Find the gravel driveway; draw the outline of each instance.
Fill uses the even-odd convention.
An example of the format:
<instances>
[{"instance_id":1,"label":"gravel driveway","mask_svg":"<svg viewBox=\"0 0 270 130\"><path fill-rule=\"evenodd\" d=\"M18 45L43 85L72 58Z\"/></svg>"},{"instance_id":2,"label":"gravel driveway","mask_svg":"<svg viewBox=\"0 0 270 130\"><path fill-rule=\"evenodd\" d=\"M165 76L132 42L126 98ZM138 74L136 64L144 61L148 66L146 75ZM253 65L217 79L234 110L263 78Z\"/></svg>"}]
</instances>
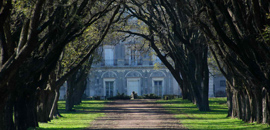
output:
<instances>
[{"instance_id":1,"label":"gravel driveway","mask_svg":"<svg viewBox=\"0 0 270 130\"><path fill-rule=\"evenodd\" d=\"M101 130L184 130L185 128L180 124L179 120L173 117L173 114L168 113L160 104L156 104L155 101L157 100L116 100L118 101L113 101L105 105L105 109L104 110L105 116L99 118L92 122L91 123L91 127L87 128L86 130L96 129Z\"/></svg>"}]
</instances>

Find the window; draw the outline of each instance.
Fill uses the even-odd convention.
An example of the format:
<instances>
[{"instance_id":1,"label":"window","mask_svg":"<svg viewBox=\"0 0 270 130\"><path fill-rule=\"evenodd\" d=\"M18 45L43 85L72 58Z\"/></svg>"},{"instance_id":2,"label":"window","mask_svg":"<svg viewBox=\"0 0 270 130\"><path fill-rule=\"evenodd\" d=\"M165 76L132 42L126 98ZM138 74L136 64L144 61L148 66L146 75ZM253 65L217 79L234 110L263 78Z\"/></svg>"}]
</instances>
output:
<instances>
[{"instance_id":1,"label":"window","mask_svg":"<svg viewBox=\"0 0 270 130\"><path fill-rule=\"evenodd\" d=\"M114 81L107 81L105 82L106 92L106 97L112 97L114 94Z\"/></svg>"},{"instance_id":2,"label":"window","mask_svg":"<svg viewBox=\"0 0 270 130\"><path fill-rule=\"evenodd\" d=\"M220 87L226 87L226 81L224 80L220 80Z\"/></svg>"},{"instance_id":3,"label":"window","mask_svg":"<svg viewBox=\"0 0 270 130\"><path fill-rule=\"evenodd\" d=\"M112 46L104 46L104 55L105 65L113 65L114 59L114 50Z\"/></svg>"},{"instance_id":4,"label":"window","mask_svg":"<svg viewBox=\"0 0 270 130\"><path fill-rule=\"evenodd\" d=\"M125 56L126 64L133 65L139 65L137 64L141 65L143 63L141 62L142 60L141 52L135 48L137 47L135 46L126 46Z\"/></svg>"},{"instance_id":5,"label":"window","mask_svg":"<svg viewBox=\"0 0 270 130\"><path fill-rule=\"evenodd\" d=\"M131 50L130 58L131 60L131 65L137 65L140 57L140 55L139 51L134 48Z\"/></svg>"},{"instance_id":6,"label":"window","mask_svg":"<svg viewBox=\"0 0 270 130\"><path fill-rule=\"evenodd\" d=\"M162 96L162 81L154 81L154 93L159 96Z\"/></svg>"},{"instance_id":7,"label":"window","mask_svg":"<svg viewBox=\"0 0 270 130\"><path fill-rule=\"evenodd\" d=\"M131 48L128 46L126 46L125 53L125 65L130 65L131 57Z\"/></svg>"}]
</instances>

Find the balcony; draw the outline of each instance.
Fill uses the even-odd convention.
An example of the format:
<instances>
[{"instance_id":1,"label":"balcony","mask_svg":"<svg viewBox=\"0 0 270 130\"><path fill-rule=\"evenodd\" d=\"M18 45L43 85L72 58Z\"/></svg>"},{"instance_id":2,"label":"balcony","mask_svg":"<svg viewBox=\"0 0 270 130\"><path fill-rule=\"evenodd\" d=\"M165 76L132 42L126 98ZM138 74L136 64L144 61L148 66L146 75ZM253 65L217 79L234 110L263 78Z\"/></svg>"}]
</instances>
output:
<instances>
[{"instance_id":1,"label":"balcony","mask_svg":"<svg viewBox=\"0 0 270 130\"><path fill-rule=\"evenodd\" d=\"M124 61L124 65L127 66L138 66L143 65L143 63L142 59L133 60L129 59L125 59Z\"/></svg>"},{"instance_id":2,"label":"balcony","mask_svg":"<svg viewBox=\"0 0 270 130\"><path fill-rule=\"evenodd\" d=\"M117 59L108 59L104 60L104 59L100 62L100 66L117 66Z\"/></svg>"},{"instance_id":3,"label":"balcony","mask_svg":"<svg viewBox=\"0 0 270 130\"><path fill-rule=\"evenodd\" d=\"M95 67L125 67L134 66L132 67L141 66L152 66L156 63L155 62L148 59L139 59L135 60L127 59L106 59L104 60L104 59L94 65L92 66ZM163 65L162 62L161 65Z\"/></svg>"}]
</instances>

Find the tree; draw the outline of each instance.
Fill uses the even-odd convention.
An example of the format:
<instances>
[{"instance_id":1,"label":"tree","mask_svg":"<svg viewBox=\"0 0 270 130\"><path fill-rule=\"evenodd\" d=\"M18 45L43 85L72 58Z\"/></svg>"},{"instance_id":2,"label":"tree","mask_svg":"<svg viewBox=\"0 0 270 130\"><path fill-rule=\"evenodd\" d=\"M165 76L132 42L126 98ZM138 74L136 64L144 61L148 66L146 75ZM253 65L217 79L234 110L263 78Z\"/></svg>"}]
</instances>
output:
<instances>
[{"instance_id":1,"label":"tree","mask_svg":"<svg viewBox=\"0 0 270 130\"><path fill-rule=\"evenodd\" d=\"M269 26L269 19L267 19L267 13L269 13L269 2L256 0L238 1L231 0L223 1L215 1L206 0L202 1L191 1L190 4L197 6L189 6L191 12L191 16L193 19L208 38L209 47L218 64L221 71L227 79L228 83L227 88L227 94L229 110L228 116L232 117L236 117L245 121L252 122L256 121L258 123L269 123L269 85L270 87L269 76L270 73L269 68L269 40L266 40L263 34L264 30Z\"/></svg>"},{"instance_id":2,"label":"tree","mask_svg":"<svg viewBox=\"0 0 270 130\"><path fill-rule=\"evenodd\" d=\"M87 79L91 65L93 61L93 57L91 57L90 62L80 68L79 71L78 71L71 76L69 78L67 81L67 85L66 102L66 111L72 111L73 106L75 105L79 105L81 102L82 97L84 92L86 88L87 83Z\"/></svg>"},{"instance_id":3,"label":"tree","mask_svg":"<svg viewBox=\"0 0 270 130\"><path fill-rule=\"evenodd\" d=\"M208 49L205 43L204 45L205 40L203 35L190 23L191 19L185 15L185 10L180 9L184 6L173 1L161 0L163 1L156 1L152 0L148 1L136 1L132 0L125 5L132 17L135 17L146 25L147 25L149 32L145 33L126 31L121 31L131 34L140 36L144 38L149 41L151 47L164 64L171 72L174 77L177 81L181 89L183 94L183 98L187 98L194 102L198 106L199 110L204 111L209 111L208 98L208 86L209 74L207 62ZM168 61L168 57L173 60L173 65Z\"/></svg>"},{"instance_id":4,"label":"tree","mask_svg":"<svg viewBox=\"0 0 270 130\"><path fill-rule=\"evenodd\" d=\"M99 1L90 1L86 0L78 1L49 1L39 0L35 2L21 2L3 1L0 6L5 10L0 13L1 21L1 37L0 41L1 45L1 52L0 89L1 100L0 117L0 127L4 129L24 129L37 126L36 101L36 90L41 90L45 89L49 76L54 69L60 57L65 46L66 45L77 37L83 34L85 30L99 19L103 17L110 11L114 12L101 32L100 39L95 45L89 47L89 51L81 61L86 61L104 37L113 21L116 14L120 8L120 4L114 4L114 1L103 1L103 6L97 6ZM74 67L70 71L74 70L78 67ZM13 120L13 109L15 117ZM83 62L79 62L80 66Z\"/></svg>"}]
</instances>

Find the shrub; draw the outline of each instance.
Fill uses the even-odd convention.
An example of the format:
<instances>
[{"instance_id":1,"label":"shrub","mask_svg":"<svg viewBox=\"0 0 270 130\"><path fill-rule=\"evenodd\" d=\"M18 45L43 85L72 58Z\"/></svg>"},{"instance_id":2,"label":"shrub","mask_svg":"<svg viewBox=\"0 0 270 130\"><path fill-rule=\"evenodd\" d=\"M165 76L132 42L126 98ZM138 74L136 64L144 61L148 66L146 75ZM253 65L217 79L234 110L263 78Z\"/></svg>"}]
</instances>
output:
<instances>
[{"instance_id":1,"label":"shrub","mask_svg":"<svg viewBox=\"0 0 270 130\"><path fill-rule=\"evenodd\" d=\"M161 99L161 97L151 93L152 94L146 94L142 97L145 99Z\"/></svg>"},{"instance_id":2,"label":"shrub","mask_svg":"<svg viewBox=\"0 0 270 130\"><path fill-rule=\"evenodd\" d=\"M163 98L165 100L169 100L179 98L178 95L164 95Z\"/></svg>"},{"instance_id":3,"label":"shrub","mask_svg":"<svg viewBox=\"0 0 270 130\"><path fill-rule=\"evenodd\" d=\"M218 91L215 93L215 97L226 97L226 92L224 91Z\"/></svg>"},{"instance_id":4,"label":"shrub","mask_svg":"<svg viewBox=\"0 0 270 130\"><path fill-rule=\"evenodd\" d=\"M94 96L94 100L100 100L100 96L96 96L95 98Z\"/></svg>"},{"instance_id":5,"label":"shrub","mask_svg":"<svg viewBox=\"0 0 270 130\"><path fill-rule=\"evenodd\" d=\"M118 92L116 96L107 98L109 100L130 100L131 97L126 95L123 93L121 94L119 93Z\"/></svg>"}]
</instances>

